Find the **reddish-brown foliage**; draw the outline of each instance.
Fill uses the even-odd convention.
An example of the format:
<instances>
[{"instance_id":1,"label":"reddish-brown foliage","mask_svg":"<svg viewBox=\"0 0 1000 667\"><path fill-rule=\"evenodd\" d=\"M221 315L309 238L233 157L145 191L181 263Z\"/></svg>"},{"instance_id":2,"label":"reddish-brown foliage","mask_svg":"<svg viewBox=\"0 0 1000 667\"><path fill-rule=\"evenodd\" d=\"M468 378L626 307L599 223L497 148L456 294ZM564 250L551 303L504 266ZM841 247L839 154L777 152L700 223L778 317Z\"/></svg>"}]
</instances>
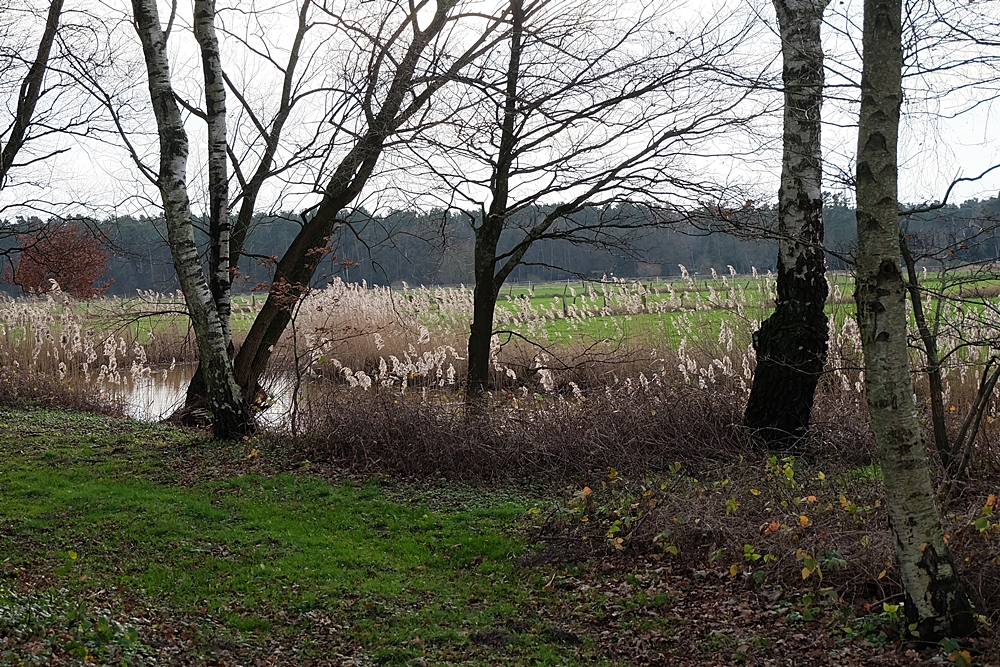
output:
<instances>
[{"instance_id":1,"label":"reddish-brown foliage","mask_svg":"<svg viewBox=\"0 0 1000 667\"><path fill-rule=\"evenodd\" d=\"M21 253L17 265L3 273L3 281L19 286L24 291L46 292L53 288L50 280L55 280L63 291L81 299L88 299L103 293L113 281L96 284L106 272L111 254L91 230L79 223L72 222L63 224L49 224L34 234L18 236Z\"/></svg>"}]
</instances>

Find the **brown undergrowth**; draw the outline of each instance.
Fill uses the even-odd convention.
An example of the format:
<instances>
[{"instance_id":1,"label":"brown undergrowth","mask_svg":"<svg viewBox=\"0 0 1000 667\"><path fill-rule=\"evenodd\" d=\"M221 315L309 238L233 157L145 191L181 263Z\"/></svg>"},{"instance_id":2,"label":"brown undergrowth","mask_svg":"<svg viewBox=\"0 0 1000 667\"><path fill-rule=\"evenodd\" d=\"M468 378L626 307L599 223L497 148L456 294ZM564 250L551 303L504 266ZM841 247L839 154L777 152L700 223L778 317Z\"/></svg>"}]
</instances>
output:
<instances>
[{"instance_id":1,"label":"brown undergrowth","mask_svg":"<svg viewBox=\"0 0 1000 667\"><path fill-rule=\"evenodd\" d=\"M670 571L752 591L782 591L783 599L796 598L785 613L819 617L821 600L866 620L869 633L893 639L902 598L885 507L881 475L864 409L855 399L829 391L818 396L813 432L792 454L754 450L740 426L743 404L730 392L677 385L611 390L585 397L501 394L482 416L470 416L454 395L405 397L395 393L336 392L310 413L309 436L294 443L293 458L367 471L432 479L439 477L497 483L540 481L561 486L561 500L533 509L536 537L545 547L528 564L555 562L652 562ZM976 469L946 497L942 470L935 468L949 541L990 645L1000 645L991 627L1000 620L1000 527L994 520L996 461L991 444L996 434L989 428L976 452ZM831 615L851 633L857 631L841 611Z\"/></svg>"},{"instance_id":2,"label":"brown undergrowth","mask_svg":"<svg viewBox=\"0 0 1000 667\"><path fill-rule=\"evenodd\" d=\"M57 408L81 412L89 412L113 416L122 416L124 407L119 402L101 394L95 388L79 387L45 373L26 371L11 367L1 367L0 372L0 406L23 408L33 407L44 408Z\"/></svg>"}]
</instances>

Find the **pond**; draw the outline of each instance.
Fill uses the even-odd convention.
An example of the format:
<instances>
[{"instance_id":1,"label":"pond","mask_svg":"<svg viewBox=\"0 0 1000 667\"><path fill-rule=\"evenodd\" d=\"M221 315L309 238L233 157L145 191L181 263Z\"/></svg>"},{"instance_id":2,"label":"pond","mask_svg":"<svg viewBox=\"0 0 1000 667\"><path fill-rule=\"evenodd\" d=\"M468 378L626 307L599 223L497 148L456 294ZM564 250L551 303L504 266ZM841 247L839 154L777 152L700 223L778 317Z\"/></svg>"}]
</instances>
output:
<instances>
[{"instance_id":1,"label":"pond","mask_svg":"<svg viewBox=\"0 0 1000 667\"><path fill-rule=\"evenodd\" d=\"M123 401L126 415L139 421L155 422L167 417L183 405L188 386L196 368L196 364L177 364L171 368L155 369L148 375L135 380L124 376L121 383L116 385L106 384L104 390L109 397ZM277 428L287 427L290 420L294 377L279 377L272 380L269 395L274 404L257 417L261 426Z\"/></svg>"}]
</instances>

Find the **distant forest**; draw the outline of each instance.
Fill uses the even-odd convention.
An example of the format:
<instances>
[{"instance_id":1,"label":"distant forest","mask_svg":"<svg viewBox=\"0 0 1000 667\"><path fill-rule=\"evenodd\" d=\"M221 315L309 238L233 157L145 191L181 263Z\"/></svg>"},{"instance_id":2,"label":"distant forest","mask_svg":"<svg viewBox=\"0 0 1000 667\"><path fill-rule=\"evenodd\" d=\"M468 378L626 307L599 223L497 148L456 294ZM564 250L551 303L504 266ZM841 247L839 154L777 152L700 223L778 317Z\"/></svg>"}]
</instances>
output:
<instances>
[{"instance_id":1,"label":"distant forest","mask_svg":"<svg viewBox=\"0 0 1000 667\"><path fill-rule=\"evenodd\" d=\"M693 274L709 275L713 269L726 274L730 264L741 274L774 270L777 243L714 231L683 221L631 230L627 238L595 243L574 243L566 240L537 242L526 255L525 264L514 271L509 282L544 282L584 276L599 281L603 276L645 279L680 275L680 264ZM320 286L337 274L347 282L375 284L446 285L471 284L474 237L466 213L435 211L425 213L402 211L380 216L353 213L329 244L334 249L316 275ZM917 250L943 249L942 260L956 264L994 262L1000 255L1000 198L974 200L910 218L906 232ZM142 217L105 221L98 224L113 253L105 279L113 279L108 295L134 295L137 289L167 292L178 289L161 219ZM271 257L280 257L300 229L295 216L261 216L255 221L234 287L238 293L247 293L271 280ZM843 257L851 257L856 237L854 208L831 196L824 211L829 270L847 270ZM650 215L642 209L618 210L615 215L629 217ZM773 219L775 211L757 211L759 220ZM579 216L607 215L607 211L585 210ZM6 224L7 229L23 227L34 220ZM4 284L3 290L13 294L17 288ZM508 232L507 247L513 242L515 232Z\"/></svg>"}]
</instances>

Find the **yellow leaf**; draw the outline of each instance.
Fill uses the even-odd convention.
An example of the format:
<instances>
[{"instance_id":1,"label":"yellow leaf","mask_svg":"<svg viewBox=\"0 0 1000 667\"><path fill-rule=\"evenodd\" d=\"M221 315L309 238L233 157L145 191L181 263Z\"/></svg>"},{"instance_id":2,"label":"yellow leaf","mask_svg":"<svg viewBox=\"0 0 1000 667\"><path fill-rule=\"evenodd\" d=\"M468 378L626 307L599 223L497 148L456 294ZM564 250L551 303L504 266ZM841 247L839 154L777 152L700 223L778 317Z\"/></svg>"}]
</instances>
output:
<instances>
[{"instance_id":1,"label":"yellow leaf","mask_svg":"<svg viewBox=\"0 0 1000 667\"><path fill-rule=\"evenodd\" d=\"M883 579L887 574L887 570L883 570L878 574L877 579L879 580Z\"/></svg>"},{"instance_id":2,"label":"yellow leaf","mask_svg":"<svg viewBox=\"0 0 1000 667\"><path fill-rule=\"evenodd\" d=\"M825 474L821 471L819 472L818 473L817 478L821 481L825 480Z\"/></svg>"},{"instance_id":3,"label":"yellow leaf","mask_svg":"<svg viewBox=\"0 0 1000 667\"><path fill-rule=\"evenodd\" d=\"M799 520L801 526L803 527L807 527L811 524L811 520L805 515L800 515Z\"/></svg>"},{"instance_id":4,"label":"yellow leaf","mask_svg":"<svg viewBox=\"0 0 1000 667\"><path fill-rule=\"evenodd\" d=\"M807 579L811 574L813 569L804 567L801 572L803 580Z\"/></svg>"},{"instance_id":5,"label":"yellow leaf","mask_svg":"<svg viewBox=\"0 0 1000 667\"><path fill-rule=\"evenodd\" d=\"M623 538L616 538L615 541L614 545L617 550L623 550L624 548L623 542Z\"/></svg>"},{"instance_id":6,"label":"yellow leaf","mask_svg":"<svg viewBox=\"0 0 1000 667\"><path fill-rule=\"evenodd\" d=\"M845 495L841 494L839 497L839 501L842 507L846 508L850 503L849 502L845 496Z\"/></svg>"},{"instance_id":7,"label":"yellow leaf","mask_svg":"<svg viewBox=\"0 0 1000 667\"><path fill-rule=\"evenodd\" d=\"M72 560L76 560L78 556L76 552L71 550L69 551L68 552L68 557Z\"/></svg>"},{"instance_id":8,"label":"yellow leaf","mask_svg":"<svg viewBox=\"0 0 1000 667\"><path fill-rule=\"evenodd\" d=\"M738 571L738 567L736 564L732 564L729 569L731 576L734 577L737 575Z\"/></svg>"},{"instance_id":9,"label":"yellow leaf","mask_svg":"<svg viewBox=\"0 0 1000 667\"><path fill-rule=\"evenodd\" d=\"M759 496L761 493L759 490L752 488L751 487L750 492L751 494L755 496Z\"/></svg>"},{"instance_id":10,"label":"yellow leaf","mask_svg":"<svg viewBox=\"0 0 1000 667\"><path fill-rule=\"evenodd\" d=\"M611 467L608 476L609 479L613 479L617 478L619 474L615 468Z\"/></svg>"}]
</instances>

